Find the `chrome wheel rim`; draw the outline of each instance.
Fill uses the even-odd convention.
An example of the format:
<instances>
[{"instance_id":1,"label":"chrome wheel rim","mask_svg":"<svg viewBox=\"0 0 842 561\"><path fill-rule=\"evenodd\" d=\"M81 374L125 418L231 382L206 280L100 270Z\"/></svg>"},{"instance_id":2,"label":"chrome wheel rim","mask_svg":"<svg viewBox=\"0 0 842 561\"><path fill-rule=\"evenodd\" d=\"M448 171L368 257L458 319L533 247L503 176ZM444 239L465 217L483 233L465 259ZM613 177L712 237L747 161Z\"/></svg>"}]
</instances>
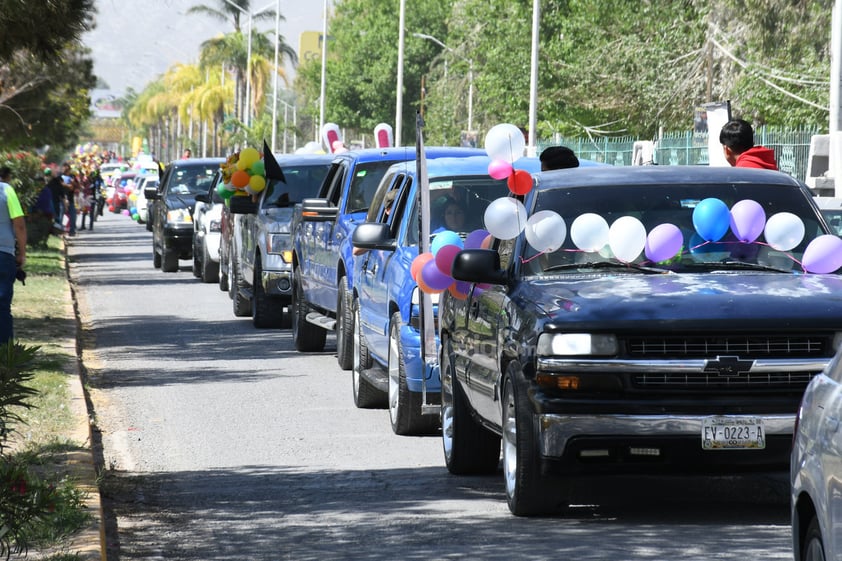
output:
<instances>
[{"instance_id":1,"label":"chrome wheel rim","mask_svg":"<svg viewBox=\"0 0 842 561\"><path fill-rule=\"evenodd\" d=\"M390 419L393 424L397 423L399 416L399 410L400 378L398 352L398 341L394 335L394 331L390 326L389 356L388 363L389 389L388 388L389 402Z\"/></svg>"},{"instance_id":2,"label":"chrome wheel rim","mask_svg":"<svg viewBox=\"0 0 842 561\"><path fill-rule=\"evenodd\" d=\"M516 410L513 396L511 390L507 394L507 399L503 406L503 425L502 429L503 451L503 467L507 497L514 497L515 491L517 472L517 443Z\"/></svg>"},{"instance_id":3,"label":"chrome wheel rim","mask_svg":"<svg viewBox=\"0 0 842 561\"><path fill-rule=\"evenodd\" d=\"M360 351L361 347L360 342L360 324L358 304L355 300L352 308L353 312L353 365L352 370L353 390L355 398L359 395L360 377L360 371L361 367L360 358Z\"/></svg>"},{"instance_id":4,"label":"chrome wheel rim","mask_svg":"<svg viewBox=\"0 0 842 561\"><path fill-rule=\"evenodd\" d=\"M453 383L451 377L450 368L448 364L444 362L444 357L442 356L440 364L442 369L441 386L441 415L442 437L443 450L447 461L452 457L453 445L454 416L453 397Z\"/></svg>"}]
</instances>

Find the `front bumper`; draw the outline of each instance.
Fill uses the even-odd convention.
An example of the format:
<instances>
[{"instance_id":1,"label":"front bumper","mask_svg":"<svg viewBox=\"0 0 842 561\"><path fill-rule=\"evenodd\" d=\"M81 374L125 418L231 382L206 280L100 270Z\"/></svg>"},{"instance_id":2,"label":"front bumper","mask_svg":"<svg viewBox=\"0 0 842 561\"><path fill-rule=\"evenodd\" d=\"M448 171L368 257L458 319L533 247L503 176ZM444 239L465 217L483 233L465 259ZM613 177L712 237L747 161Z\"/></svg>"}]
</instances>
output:
<instances>
[{"instance_id":1,"label":"front bumper","mask_svg":"<svg viewBox=\"0 0 842 561\"><path fill-rule=\"evenodd\" d=\"M735 450L704 450L701 445L702 423L706 415L623 415L619 414L577 415L541 413L535 414L540 452L552 472L553 465L567 473L591 473L603 471L634 471L637 466L642 472L661 471L678 471L684 473L729 473L744 471L786 470L788 466L795 419L795 414L735 415L762 419L766 435L765 449Z\"/></svg>"},{"instance_id":2,"label":"front bumper","mask_svg":"<svg viewBox=\"0 0 842 561\"><path fill-rule=\"evenodd\" d=\"M192 255L193 231L192 224L188 224L187 227L176 227L165 225L163 232L163 243L164 247L177 251L182 254Z\"/></svg>"},{"instance_id":3,"label":"front bumper","mask_svg":"<svg viewBox=\"0 0 842 561\"><path fill-rule=\"evenodd\" d=\"M292 292L292 271L269 271L263 270L261 276L262 285L266 294L275 297L286 299L287 301L291 300Z\"/></svg>"}]
</instances>

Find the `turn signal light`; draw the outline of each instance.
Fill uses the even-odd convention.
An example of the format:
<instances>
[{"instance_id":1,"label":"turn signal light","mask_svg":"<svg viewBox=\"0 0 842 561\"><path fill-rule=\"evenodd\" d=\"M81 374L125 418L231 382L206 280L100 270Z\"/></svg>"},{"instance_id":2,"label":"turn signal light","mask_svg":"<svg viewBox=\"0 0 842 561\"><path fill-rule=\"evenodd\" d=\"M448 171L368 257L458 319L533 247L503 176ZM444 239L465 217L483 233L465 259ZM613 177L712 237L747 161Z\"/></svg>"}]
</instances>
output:
<instances>
[{"instance_id":1,"label":"turn signal light","mask_svg":"<svg viewBox=\"0 0 842 561\"><path fill-rule=\"evenodd\" d=\"M539 375L538 374L537 379L538 384L544 387L550 387L562 390L578 390L579 388L580 380L578 376L561 376Z\"/></svg>"}]
</instances>

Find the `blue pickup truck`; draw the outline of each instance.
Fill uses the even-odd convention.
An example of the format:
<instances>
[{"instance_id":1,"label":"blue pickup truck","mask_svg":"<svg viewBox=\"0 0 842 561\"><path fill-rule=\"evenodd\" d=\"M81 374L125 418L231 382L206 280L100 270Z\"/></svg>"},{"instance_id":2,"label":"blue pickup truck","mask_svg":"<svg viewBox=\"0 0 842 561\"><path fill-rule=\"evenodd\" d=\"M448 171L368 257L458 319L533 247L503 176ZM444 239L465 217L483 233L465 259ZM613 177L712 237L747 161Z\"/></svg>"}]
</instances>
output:
<instances>
[{"instance_id":1,"label":"blue pickup truck","mask_svg":"<svg viewBox=\"0 0 842 561\"><path fill-rule=\"evenodd\" d=\"M421 354L420 301L419 290L409 271L419 252L419 186L415 164L408 166L392 166L376 194L366 221L355 230L352 236L353 246L365 251L356 258L352 302L356 356L353 371L353 391L356 406L366 409L387 401L393 431L400 435L428 434L439 428L440 380L426 368ZM506 180L497 180L488 175L490 160L486 155L466 158L443 158L429 161L427 168L431 205L430 212L430 232L445 230L458 233L463 239L470 233L484 228L483 216L491 201L508 194ZM540 167L538 158L521 158L514 167L536 173ZM428 349L428 353L433 357L438 349Z\"/></svg>"},{"instance_id":2,"label":"blue pickup truck","mask_svg":"<svg viewBox=\"0 0 842 561\"><path fill-rule=\"evenodd\" d=\"M356 224L364 220L374 194L387 170L395 163L414 161L416 154L414 147L358 150L336 155L317 198L307 199L295 207L292 224L293 248L293 270L292 327L296 349L303 352L316 352L324 349L327 332L336 330L337 358L341 369L350 370L353 365L351 302L352 277L354 269L350 236ZM461 157L485 154L485 150L466 148L426 147L426 158Z\"/></svg>"}]
</instances>

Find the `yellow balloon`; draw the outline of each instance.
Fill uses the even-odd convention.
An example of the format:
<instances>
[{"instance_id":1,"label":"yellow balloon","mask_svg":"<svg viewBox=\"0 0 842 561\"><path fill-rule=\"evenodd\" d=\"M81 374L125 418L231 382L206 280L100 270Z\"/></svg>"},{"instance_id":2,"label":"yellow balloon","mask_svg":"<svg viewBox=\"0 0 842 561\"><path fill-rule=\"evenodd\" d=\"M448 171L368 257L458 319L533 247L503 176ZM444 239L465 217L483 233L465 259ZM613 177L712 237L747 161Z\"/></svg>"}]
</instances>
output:
<instances>
[{"instance_id":1,"label":"yellow balloon","mask_svg":"<svg viewBox=\"0 0 842 561\"><path fill-rule=\"evenodd\" d=\"M249 186L252 192L256 194L260 192L265 188L266 184L265 178L259 175L252 175L249 180Z\"/></svg>"},{"instance_id":2,"label":"yellow balloon","mask_svg":"<svg viewBox=\"0 0 842 561\"><path fill-rule=\"evenodd\" d=\"M242 150L240 153L238 164L243 163L245 168L239 168L242 169L249 168L253 163L260 159L260 154L256 149L248 147Z\"/></svg>"},{"instance_id":3,"label":"yellow balloon","mask_svg":"<svg viewBox=\"0 0 842 561\"><path fill-rule=\"evenodd\" d=\"M236 168L241 171L245 171L249 166L241 157L237 162L236 164Z\"/></svg>"}]
</instances>

